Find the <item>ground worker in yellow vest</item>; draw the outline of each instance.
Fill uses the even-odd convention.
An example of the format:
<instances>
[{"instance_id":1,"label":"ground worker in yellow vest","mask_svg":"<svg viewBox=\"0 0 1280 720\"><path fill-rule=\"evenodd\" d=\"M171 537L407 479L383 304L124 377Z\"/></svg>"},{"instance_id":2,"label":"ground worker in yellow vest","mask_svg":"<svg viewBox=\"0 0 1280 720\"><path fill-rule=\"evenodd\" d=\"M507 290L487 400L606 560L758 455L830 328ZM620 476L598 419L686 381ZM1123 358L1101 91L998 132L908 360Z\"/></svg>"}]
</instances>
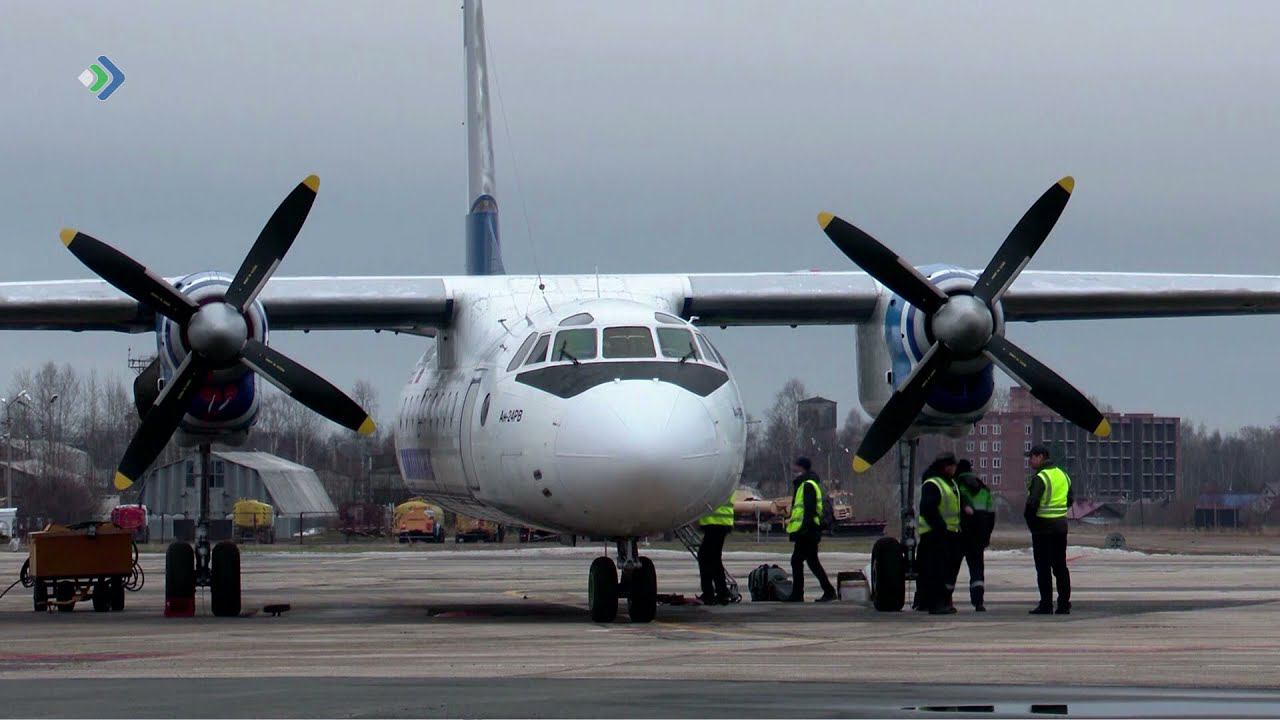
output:
<instances>
[{"instance_id":1,"label":"ground worker in yellow vest","mask_svg":"<svg viewBox=\"0 0 1280 720\"><path fill-rule=\"evenodd\" d=\"M1068 531L1067 513L1074 500L1069 476L1052 461L1049 449L1037 444L1027 454L1030 466L1035 473L1028 481L1028 491L1024 515L1030 528L1040 601L1031 614L1045 615L1054 613L1053 582L1056 578L1058 592L1056 614L1070 614L1071 583L1066 558Z\"/></svg>"},{"instance_id":2,"label":"ground worker in yellow vest","mask_svg":"<svg viewBox=\"0 0 1280 720\"><path fill-rule=\"evenodd\" d=\"M962 512L961 496L955 481L957 461L953 453L947 452L939 455L923 473L917 527L918 537L917 556L918 576L915 609L933 614L954 614L956 610L951 598L962 552L960 532L960 520Z\"/></svg>"},{"instance_id":3,"label":"ground worker in yellow vest","mask_svg":"<svg viewBox=\"0 0 1280 720\"><path fill-rule=\"evenodd\" d=\"M822 534L824 499L818 476L812 472L810 459L799 456L792 465L794 477L794 493L791 510L786 529L794 546L791 558L792 578L792 592L787 602L803 602L804 568L806 563L819 582L824 594L816 602L828 602L836 598L836 592L819 560L818 549Z\"/></svg>"},{"instance_id":4,"label":"ground worker in yellow vest","mask_svg":"<svg viewBox=\"0 0 1280 720\"><path fill-rule=\"evenodd\" d=\"M733 527L734 519L733 499L732 495L712 511L698 520L702 535L697 556L702 592L699 598L704 605L728 605L731 600L727 586L725 570L722 561L723 546Z\"/></svg>"}]
</instances>

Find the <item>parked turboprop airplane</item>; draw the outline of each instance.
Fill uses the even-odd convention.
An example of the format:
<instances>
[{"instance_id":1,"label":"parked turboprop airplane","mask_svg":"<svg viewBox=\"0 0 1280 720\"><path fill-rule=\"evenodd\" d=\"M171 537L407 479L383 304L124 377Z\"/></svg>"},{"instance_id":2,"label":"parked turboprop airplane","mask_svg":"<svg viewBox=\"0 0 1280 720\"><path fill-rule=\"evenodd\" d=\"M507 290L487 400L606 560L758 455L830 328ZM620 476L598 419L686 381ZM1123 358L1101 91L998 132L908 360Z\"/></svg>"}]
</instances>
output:
<instances>
[{"instance_id":1,"label":"parked turboprop airplane","mask_svg":"<svg viewBox=\"0 0 1280 720\"><path fill-rule=\"evenodd\" d=\"M982 273L938 264L917 269L858 228L823 212L818 224L862 272L530 276L502 274L481 0L464 2L470 209L466 219L466 276L272 277L306 218L320 183L313 175L299 184L274 213L235 277L207 272L166 280L84 232L63 230L66 247L103 279L0 284L0 329L154 331L159 358L135 389L145 419L120 464L115 484L123 489L142 475L175 431L181 441L202 445L233 441L251 428L257 407L255 374L262 376L322 415L361 433L374 429L366 413L338 389L268 346L268 321L272 330L389 329L431 337L402 394L393 429L401 472L412 491L466 515L616 540L621 570L605 556L590 565L588 601L593 620L611 621L623 596L634 622L653 619L658 585L653 563L638 553L637 538L670 530L712 509L731 493L742 471L745 439L745 413L730 367L699 326L840 324L856 326L859 392L865 409L876 418L853 462L861 470L876 462L898 439L925 432L962 432L988 410L994 391L993 365L1000 367L1061 415L1101 435L1109 431L1105 418L1080 392L1005 337L1013 321L1280 313L1280 277L1023 271L1052 228L1074 189L1071 177L1054 182L1018 223ZM170 548L169 598L193 597L195 582L211 585L215 614L239 613L239 558L232 550L210 550L202 534L194 553L186 545Z\"/></svg>"}]
</instances>

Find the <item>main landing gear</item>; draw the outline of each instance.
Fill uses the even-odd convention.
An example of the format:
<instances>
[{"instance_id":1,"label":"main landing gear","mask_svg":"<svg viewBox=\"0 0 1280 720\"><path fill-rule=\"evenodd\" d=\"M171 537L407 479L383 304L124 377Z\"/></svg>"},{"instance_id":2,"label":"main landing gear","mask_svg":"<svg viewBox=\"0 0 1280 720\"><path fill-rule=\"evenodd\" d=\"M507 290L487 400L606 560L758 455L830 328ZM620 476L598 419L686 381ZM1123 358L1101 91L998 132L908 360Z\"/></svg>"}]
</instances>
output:
<instances>
[{"instance_id":1,"label":"main landing gear","mask_svg":"<svg viewBox=\"0 0 1280 720\"><path fill-rule=\"evenodd\" d=\"M655 618L657 603L657 586L655 565L649 558L640 556L636 537L617 540L617 554L621 568L621 579L613 560L606 556L597 557L590 566L588 588L588 604L592 622L609 623L616 619L620 598L626 598L629 618L635 623L649 623Z\"/></svg>"},{"instance_id":2,"label":"main landing gear","mask_svg":"<svg viewBox=\"0 0 1280 720\"><path fill-rule=\"evenodd\" d=\"M209 540L209 485L211 447L203 443L199 447L201 465L200 482L200 505L194 547L186 542L173 542L166 551L165 596L165 617L192 617L195 612L195 595L197 587L208 587L210 591L210 604L213 615L219 617L237 617L241 613L240 553L235 543L228 541L219 542L211 547Z\"/></svg>"}]
</instances>

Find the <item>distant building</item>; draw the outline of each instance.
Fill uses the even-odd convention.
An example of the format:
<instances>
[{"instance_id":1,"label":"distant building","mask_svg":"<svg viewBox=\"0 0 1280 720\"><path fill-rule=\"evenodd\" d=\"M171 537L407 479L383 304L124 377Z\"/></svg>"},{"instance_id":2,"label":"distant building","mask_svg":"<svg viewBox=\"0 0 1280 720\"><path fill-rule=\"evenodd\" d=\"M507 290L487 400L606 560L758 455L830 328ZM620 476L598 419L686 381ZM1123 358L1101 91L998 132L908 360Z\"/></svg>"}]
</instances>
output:
<instances>
[{"instance_id":1,"label":"distant building","mask_svg":"<svg viewBox=\"0 0 1280 720\"><path fill-rule=\"evenodd\" d=\"M213 451L211 461L210 490L210 515L215 518L225 517L239 499L255 499L272 505L278 517L277 531L296 527L300 518L304 526L313 526L312 520L336 515L336 509L314 470L265 452ZM152 515L184 515L192 519L198 515L199 505L198 477L200 462L197 454L153 469L143 475L143 485L138 502L145 504Z\"/></svg>"},{"instance_id":2,"label":"distant building","mask_svg":"<svg viewBox=\"0 0 1280 720\"><path fill-rule=\"evenodd\" d=\"M1011 388L1007 408L989 413L964 436L958 439L927 436L921 444L921 458L927 461L936 452L945 449L972 460L975 472L1009 505L1016 508L1025 503L1026 481L1030 471L1025 453L1035 444L1045 444L1072 478L1076 498L1108 502L1125 502L1138 499L1165 500L1178 496L1181 480L1179 454L1180 418L1156 416L1148 413L1106 413L1113 430L1109 438L1099 438L1058 416L1019 386Z\"/></svg>"}]
</instances>

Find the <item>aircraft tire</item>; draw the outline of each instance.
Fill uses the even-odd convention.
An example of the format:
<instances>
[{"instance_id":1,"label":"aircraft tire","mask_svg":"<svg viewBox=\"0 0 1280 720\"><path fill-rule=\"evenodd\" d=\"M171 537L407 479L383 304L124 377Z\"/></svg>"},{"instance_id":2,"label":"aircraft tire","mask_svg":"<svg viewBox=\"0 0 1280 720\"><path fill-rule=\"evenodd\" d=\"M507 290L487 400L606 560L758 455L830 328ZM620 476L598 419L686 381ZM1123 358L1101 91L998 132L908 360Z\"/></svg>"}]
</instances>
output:
<instances>
[{"instance_id":1,"label":"aircraft tire","mask_svg":"<svg viewBox=\"0 0 1280 720\"><path fill-rule=\"evenodd\" d=\"M905 561L901 543L894 538L882 537L873 545L871 563L871 582L873 603L876 610L884 612L896 612L903 609L905 602L906 582Z\"/></svg>"},{"instance_id":2,"label":"aircraft tire","mask_svg":"<svg viewBox=\"0 0 1280 720\"><path fill-rule=\"evenodd\" d=\"M618 581L616 565L609 557L597 557L592 563L589 571L588 602L591 621L598 623L611 623L616 619L618 608Z\"/></svg>"},{"instance_id":3,"label":"aircraft tire","mask_svg":"<svg viewBox=\"0 0 1280 720\"><path fill-rule=\"evenodd\" d=\"M656 615L657 599L657 592L656 569L652 561L646 557L639 557L640 565L631 572L628 597L628 615L633 623L648 623L653 621Z\"/></svg>"},{"instance_id":4,"label":"aircraft tire","mask_svg":"<svg viewBox=\"0 0 1280 720\"><path fill-rule=\"evenodd\" d=\"M212 551L211 562L210 601L212 613L217 617L239 617L241 610L241 581L240 554L237 546L233 542L224 541L216 544Z\"/></svg>"},{"instance_id":5,"label":"aircraft tire","mask_svg":"<svg viewBox=\"0 0 1280 720\"><path fill-rule=\"evenodd\" d=\"M167 547L165 562L165 598L188 600L195 598L195 555L192 546L184 542L173 542Z\"/></svg>"}]
</instances>

